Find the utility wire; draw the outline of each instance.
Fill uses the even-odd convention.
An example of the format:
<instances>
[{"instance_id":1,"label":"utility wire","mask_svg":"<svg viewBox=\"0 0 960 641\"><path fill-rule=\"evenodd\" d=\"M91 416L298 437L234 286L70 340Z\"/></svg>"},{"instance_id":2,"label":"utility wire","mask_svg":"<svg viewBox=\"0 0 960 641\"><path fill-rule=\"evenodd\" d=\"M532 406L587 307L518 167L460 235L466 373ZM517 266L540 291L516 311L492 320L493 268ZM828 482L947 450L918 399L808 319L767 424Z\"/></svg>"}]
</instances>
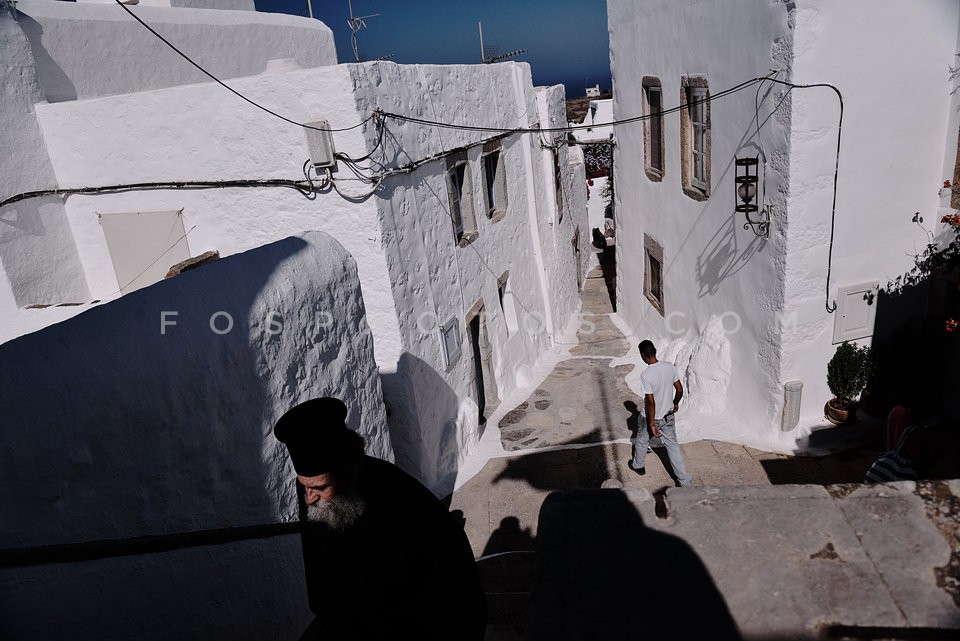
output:
<instances>
[{"instance_id":1,"label":"utility wire","mask_svg":"<svg viewBox=\"0 0 960 641\"><path fill-rule=\"evenodd\" d=\"M47 196L102 193L109 192L131 191L142 189L187 189L284 186L296 189L305 195L314 192L316 187L309 181L300 181L285 179L267 179L253 180L240 180L208 181L176 181L133 183L91 187L39 190L21 193L0 201L1 207L26 199Z\"/></svg>"},{"instance_id":2,"label":"utility wire","mask_svg":"<svg viewBox=\"0 0 960 641\"><path fill-rule=\"evenodd\" d=\"M388 112L382 112L383 117L427 126L431 126L468 131L481 131L511 134L520 133L535 133L568 132L583 129L629 124L650 119L677 112L697 104L706 103L740 91L754 84L768 80L770 76L764 76L751 79L732 87L698 100L665 110L605 123L598 123L545 128L536 127L530 128L511 128L464 125L434 121Z\"/></svg>"},{"instance_id":3,"label":"utility wire","mask_svg":"<svg viewBox=\"0 0 960 641\"><path fill-rule=\"evenodd\" d=\"M569 132L580 129L630 124L677 112L696 104L704 103L730 95L757 83L772 82L794 88L828 87L837 94L840 105L834 178L826 286L826 311L832 314L837 308L836 301L830 302L830 282L832 271L832 253L835 235L835 220L843 110L842 95L837 87L829 83L797 84L775 79L770 75L751 79L707 97L669 109L606 123L546 128L504 128L464 125L434 121L377 110L357 125L339 129L321 129L291 120L260 105L231 88L201 67L145 23L118 0L115 0L127 13L196 68L219 84L250 104L289 123L314 130L334 132L352 130L374 119L378 132L376 144L367 155L354 159L339 153L334 156L344 162L362 182L373 185L368 193L355 195L341 192L332 176L328 175L327 183L320 188L331 186L341 197L353 201L364 200L375 193L384 179L393 175L408 173L421 165L449 154L456 150L449 150L373 176L363 175L356 163L370 158L383 142L386 118L390 118L422 125L461 130L498 133L494 138L504 138L520 133ZM294 188L306 195L315 194L318 189L305 170L306 181L296 181L284 179L219 181L192 181L137 183L110 186L43 190L21 193L0 201L0 207L29 198L51 195L63 195L157 188L194 188L260 186L285 186ZM468 148L486 140L463 147Z\"/></svg>"},{"instance_id":4,"label":"utility wire","mask_svg":"<svg viewBox=\"0 0 960 641\"><path fill-rule=\"evenodd\" d=\"M333 132L346 131L362 126L371 119L372 115L362 122L350 127L340 128L320 128L295 121L271 110L254 101L227 85L189 57L140 18L119 0L114 0L119 6L145 28L194 67L220 85L232 93L255 107L288 123L313 130Z\"/></svg>"},{"instance_id":5,"label":"utility wire","mask_svg":"<svg viewBox=\"0 0 960 641\"><path fill-rule=\"evenodd\" d=\"M772 77L767 77L762 80L786 86L791 89L802 88L829 88L835 92L839 101L839 114L834 175L833 182L832 208L830 222L830 238L828 248L828 259L826 283L826 295L825 308L828 313L834 313L838 307L835 299L831 304L830 297L830 284L832 269L832 252L834 243L835 231L836 203L837 197L839 164L843 115L844 108L842 94L836 86L827 83L798 84L776 79Z\"/></svg>"}]
</instances>

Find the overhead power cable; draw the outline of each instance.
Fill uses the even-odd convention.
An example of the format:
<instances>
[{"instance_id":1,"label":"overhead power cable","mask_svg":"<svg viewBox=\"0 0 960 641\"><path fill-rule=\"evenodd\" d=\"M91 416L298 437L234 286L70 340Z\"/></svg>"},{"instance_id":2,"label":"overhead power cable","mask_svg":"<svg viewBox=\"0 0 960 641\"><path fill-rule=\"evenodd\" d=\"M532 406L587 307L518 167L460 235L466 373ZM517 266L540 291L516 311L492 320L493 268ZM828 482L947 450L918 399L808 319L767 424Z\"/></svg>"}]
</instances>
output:
<instances>
[{"instance_id":1,"label":"overhead power cable","mask_svg":"<svg viewBox=\"0 0 960 641\"><path fill-rule=\"evenodd\" d=\"M842 94L836 86L828 83L796 84L768 77L763 80L790 87L791 90L797 88L829 88L835 92L839 101L839 114L836 149L835 166L833 185L832 208L830 222L830 238L828 248L828 261L826 283L826 299L825 306L828 313L836 312L837 306L836 301L830 302L830 283L832 268L832 254L835 232L836 205L838 186L838 179L842 124L844 108Z\"/></svg>"},{"instance_id":2,"label":"overhead power cable","mask_svg":"<svg viewBox=\"0 0 960 641\"><path fill-rule=\"evenodd\" d=\"M629 124L650 119L677 112L697 104L706 103L740 91L754 84L768 80L769 76L752 79L699 100L690 102L665 110L605 123L597 123L544 128L537 127L529 128L513 128L480 126L449 123L418 118L390 112L382 112L383 116L397 120L409 122L426 126L430 126L468 131L474 131L504 133L536 133L569 132L577 130Z\"/></svg>"},{"instance_id":3,"label":"overhead power cable","mask_svg":"<svg viewBox=\"0 0 960 641\"><path fill-rule=\"evenodd\" d=\"M335 132L352 130L363 125L371 119L373 115L353 126L342 128L320 128L290 119L250 99L226 84L189 57L145 22L120 0L114 0L119 6L145 28L202 73L232 93L255 107L288 123L313 130Z\"/></svg>"},{"instance_id":4,"label":"overhead power cable","mask_svg":"<svg viewBox=\"0 0 960 641\"><path fill-rule=\"evenodd\" d=\"M22 200L46 196L52 196L117 192L150 189L194 189L217 188L254 187L287 187L296 189L307 196L317 190L317 186L308 180L270 179L244 180L197 181L174 181L134 183L89 187L51 189L26 192L15 195L0 201L0 208Z\"/></svg>"}]
</instances>

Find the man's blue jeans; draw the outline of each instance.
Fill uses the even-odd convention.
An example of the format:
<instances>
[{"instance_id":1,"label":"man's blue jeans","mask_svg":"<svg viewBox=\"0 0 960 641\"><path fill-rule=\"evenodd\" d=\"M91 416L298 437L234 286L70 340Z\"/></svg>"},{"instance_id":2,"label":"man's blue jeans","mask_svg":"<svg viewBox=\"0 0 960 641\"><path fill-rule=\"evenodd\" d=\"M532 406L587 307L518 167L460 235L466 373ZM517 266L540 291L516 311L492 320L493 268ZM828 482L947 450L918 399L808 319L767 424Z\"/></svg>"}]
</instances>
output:
<instances>
[{"instance_id":1,"label":"man's blue jeans","mask_svg":"<svg viewBox=\"0 0 960 641\"><path fill-rule=\"evenodd\" d=\"M667 450L668 457L674 473L680 486L692 486L692 479L686 469L682 453L677 439L674 415L671 411L662 419L655 419L655 423L662 436L662 440ZM634 468L644 468L647 449L651 436L645 417L641 416L636 435L633 440L634 451L632 464Z\"/></svg>"}]
</instances>

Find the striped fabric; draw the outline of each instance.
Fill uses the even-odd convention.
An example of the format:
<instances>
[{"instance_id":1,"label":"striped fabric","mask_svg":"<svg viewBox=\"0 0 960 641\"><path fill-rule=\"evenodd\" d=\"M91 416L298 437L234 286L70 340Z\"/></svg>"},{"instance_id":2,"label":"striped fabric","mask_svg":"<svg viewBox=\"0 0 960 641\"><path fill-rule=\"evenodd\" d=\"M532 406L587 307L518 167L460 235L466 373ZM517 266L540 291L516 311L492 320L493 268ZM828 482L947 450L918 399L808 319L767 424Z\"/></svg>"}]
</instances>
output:
<instances>
[{"instance_id":1,"label":"striped fabric","mask_svg":"<svg viewBox=\"0 0 960 641\"><path fill-rule=\"evenodd\" d=\"M905 428L898 441L894 450L884 453L871 465L866 474L865 483L880 483L905 480L916 480L918 475L910 460L900 452L905 445L909 436L919 426L911 425Z\"/></svg>"}]
</instances>

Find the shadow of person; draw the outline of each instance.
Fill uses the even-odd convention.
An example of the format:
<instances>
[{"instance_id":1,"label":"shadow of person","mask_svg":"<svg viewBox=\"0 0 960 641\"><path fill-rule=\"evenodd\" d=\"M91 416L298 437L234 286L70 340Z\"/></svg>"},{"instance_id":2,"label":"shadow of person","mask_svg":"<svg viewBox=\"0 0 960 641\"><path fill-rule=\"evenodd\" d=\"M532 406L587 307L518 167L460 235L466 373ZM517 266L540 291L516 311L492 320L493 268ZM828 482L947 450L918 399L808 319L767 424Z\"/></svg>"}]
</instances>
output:
<instances>
[{"instance_id":1,"label":"shadow of person","mask_svg":"<svg viewBox=\"0 0 960 641\"><path fill-rule=\"evenodd\" d=\"M599 641L637 639L664 641L698 639L741 640L736 624L707 569L694 550L684 540L646 526L637 508L624 491L612 489L590 489L550 493L540 510L533 581L531 588L527 638L531 641L587 639ZM652 499L645 490L636 490L629 495L639 502L650 501L649 518L653 518Z\"/></svg>"},{"instance_id":2,"label":"shadow of person","mask_svg":"<svg viewBox=\"0 0 960 641\"><path fill-rule=\"evenodd\" d=\"M530 527L521 529L519 519L515 516L509 516L502 519L498 528L491 533L483 552L483 556L505 552L524 550L535 550L535 539L532 535Z\"/></svg>"},{"instance_id":3,"label":"shadow of person","mask_svg":"<svg viewBox=\"0 0 960 641\"><path fill-rule=\"evenodd\" d=\"M482 555L476 561L488 599L488 623L510 624L521 630L525 625L527 599L532 579L535 556L536 541L529 528L521 528L518 516L508 516L501 520L499 527L491 533Z\"/></svg>"},{"instance_id":4,"label":"shadow of person","mask_svg":"<svg viewBox=\"0 0 960 641\"><path fill-rule=\"evenodd\" d=\"M634 401L628 400L623 402L623 405L630 414L626 421L627 427L630 432L632 437L636 437L636 432L639 426L640 417L642 416L638 405Z\"/></svg>"}]
</instances>

